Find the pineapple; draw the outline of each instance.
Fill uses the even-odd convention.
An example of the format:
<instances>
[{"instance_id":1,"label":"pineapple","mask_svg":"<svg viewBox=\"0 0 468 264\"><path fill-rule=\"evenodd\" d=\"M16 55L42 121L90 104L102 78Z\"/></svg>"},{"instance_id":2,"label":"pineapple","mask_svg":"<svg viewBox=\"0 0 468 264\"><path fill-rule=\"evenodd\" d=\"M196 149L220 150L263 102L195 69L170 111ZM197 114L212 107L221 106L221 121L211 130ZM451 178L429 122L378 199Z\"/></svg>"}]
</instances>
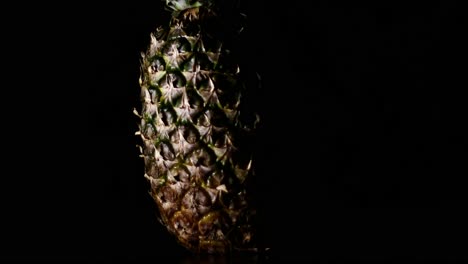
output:
<instances>
[{"instance_id":1,"label":"pineapple","mask_svg":"<svg viewBox=\"0 0 468 264\"><path fill-rule=\"evenodd\" d=\"M151 42L146 52L142 53L140 82L142 103L140 113L136 112L140 119L138 135L143 139L140 148L145 167L145 175L151 186L150 193L157 205L161 221L176 238L181 245L194 252L225 253L236 251L256 251L258 247L256 240L257 235L255 225L256 210L251 198L250 180L254 177L254 153L255 134L259 119L257 114L245 103L248 99L248 91L255 88L248 86L241 73L241 65L236 54L237 41L242 31L245 17L233 1L219 0L166 0L166 5L173 14L167 27L161 27L151 34Z\"/></svg>"}]
</instances>

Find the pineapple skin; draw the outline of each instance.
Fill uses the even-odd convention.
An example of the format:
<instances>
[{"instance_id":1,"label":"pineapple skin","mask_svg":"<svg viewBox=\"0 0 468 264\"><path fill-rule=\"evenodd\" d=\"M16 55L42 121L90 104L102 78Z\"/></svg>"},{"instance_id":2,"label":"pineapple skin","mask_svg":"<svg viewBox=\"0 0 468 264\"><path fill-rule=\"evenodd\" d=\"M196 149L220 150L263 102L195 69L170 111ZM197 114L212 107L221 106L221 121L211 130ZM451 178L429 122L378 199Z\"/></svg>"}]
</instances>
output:
<instances>
[{"instance_id":1,"label":"pineapple skin","mask_svg":"<svg viewBox=\"0 0 468 264\"><path fill-rule=\"evenodd\" d=\"M240 65L235 55L235 39L242 29L242 25L231 20L227 22L212 0L190 4L186 1L167 1L168 6L174 11L168 27L159 27L151 37L151 43L147 51L142 54L140 83L142 100L139 129L138 133L142 139L141 153L144 160L145 176L151 187L150 193L157 205L161 221L181 245L193 252L224 253L235 251L257 251L256 213L251 196L250 182L254 174L254 148L256 127L259 120L255 112L249 107L244 106L243 98L249 88L241 76Z\"/></svg>"}]
</instances>

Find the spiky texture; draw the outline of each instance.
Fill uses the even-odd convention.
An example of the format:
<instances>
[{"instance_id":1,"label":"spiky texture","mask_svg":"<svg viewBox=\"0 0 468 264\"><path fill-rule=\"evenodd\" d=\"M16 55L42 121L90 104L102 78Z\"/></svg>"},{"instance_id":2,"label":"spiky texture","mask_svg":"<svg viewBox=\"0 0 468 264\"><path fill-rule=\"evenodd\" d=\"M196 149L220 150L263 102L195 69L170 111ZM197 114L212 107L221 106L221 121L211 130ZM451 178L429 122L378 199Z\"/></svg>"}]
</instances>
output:
<instances>
[{"instance_id":1,"label":"spiky texture","mask_svg":"<svg viewBox=\"0 0 468 264\"><path fill-rule=\"evenodd\" d=\"M147 51L142 55L140 84L142 101L140 131L145 169L145 176L151 184L151 194L157 204L162 222L183 246L195 252L223 253L233 250L256 250L254 220L256 212L250 200L249 180L254 174L253 147L257 117L251 109L244 106L243 97L248 88L241 75L235 49L237 34L242 31L241 14L220 17L226 10L217 9L213 1L168 0L167 4L174 11L169 26L159 28L151 37L151 43Z\"/></svg>"}]
</instances>

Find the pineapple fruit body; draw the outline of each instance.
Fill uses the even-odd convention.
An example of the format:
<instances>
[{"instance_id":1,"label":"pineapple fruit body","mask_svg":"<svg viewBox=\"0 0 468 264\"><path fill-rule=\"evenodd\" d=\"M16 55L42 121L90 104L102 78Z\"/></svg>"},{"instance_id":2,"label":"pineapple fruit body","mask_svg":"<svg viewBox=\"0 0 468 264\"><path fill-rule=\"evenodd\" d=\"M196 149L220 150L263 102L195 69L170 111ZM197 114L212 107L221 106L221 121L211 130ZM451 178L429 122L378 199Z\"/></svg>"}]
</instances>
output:
<instances>
[{"instance_id":1,"label":"pineapple fruit body","mask_svg":"<svg viewBox=\"0 0 468 264\"><path fill-rule=\"evenodd\" d=\"M168 26L158 28L151 36L151 42L146 52L142 54L140 83L142 100L139 131L142 141L141 150L145 166L145 175L151 186L150 193L157 205L161 221L183 246L194 252L224 253L236 250L256 250L255 210L250 198L249 180L254 176L254 148L255 134L258 117L252 109L245 107L243 98L249 88L241 76L241 67L235 53L235 39L242 30L241 13L232 14L235 9L218 7L218 1L167 0L167 5L173 12Z\"/></svg>"}]
</instances>

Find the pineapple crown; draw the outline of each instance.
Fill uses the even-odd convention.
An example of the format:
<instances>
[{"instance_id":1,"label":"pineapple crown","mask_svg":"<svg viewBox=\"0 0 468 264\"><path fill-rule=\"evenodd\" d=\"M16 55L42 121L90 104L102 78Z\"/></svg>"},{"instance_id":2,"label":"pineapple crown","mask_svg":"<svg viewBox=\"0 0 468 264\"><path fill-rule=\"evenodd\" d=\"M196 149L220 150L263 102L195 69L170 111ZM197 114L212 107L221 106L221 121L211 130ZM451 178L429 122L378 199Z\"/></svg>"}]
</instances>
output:
<instances>
[{"instance_id":1,"label":"pineapple crown","mask_svg":"<svg viewBox=\"0 0 468 264\"><path fill-rule=\"evenodd\" d=\"M246 15L242 12L241 1L239 0L163 0L166 4L166 10L172 12L173 19L178 20L180 19L185 20L194 21L196 20L203 21L205 29L209 28L217 32L222 35L227 35L236 36L243 30L246 20Z\"/></svg>"},{"instance_id":2,"label":"pineapple crown","mask_svg":"<svg viewBox=\"0 0 468 264\"><path fill-rule=\"evenodd\" d=\"M167 7L171 10L175 12L177 12L185 10L190 8L194 8L198 7L203 6L210 9L214 6L228 6L230 3L236 6L240 5L238 0L165 0L166 4Z\"/></svg>"},{"instance_id":3,"label":"pineapple crown","mask_svg":"<svg viewBox=\"0 0 468 264\"><path fill-rule=\"evenodd\" d=\"M190 8L192 8L209 5L212 1L206 0L165 0L168 8L173 11L181 11Z\"/></svg>"}]
</instances>

